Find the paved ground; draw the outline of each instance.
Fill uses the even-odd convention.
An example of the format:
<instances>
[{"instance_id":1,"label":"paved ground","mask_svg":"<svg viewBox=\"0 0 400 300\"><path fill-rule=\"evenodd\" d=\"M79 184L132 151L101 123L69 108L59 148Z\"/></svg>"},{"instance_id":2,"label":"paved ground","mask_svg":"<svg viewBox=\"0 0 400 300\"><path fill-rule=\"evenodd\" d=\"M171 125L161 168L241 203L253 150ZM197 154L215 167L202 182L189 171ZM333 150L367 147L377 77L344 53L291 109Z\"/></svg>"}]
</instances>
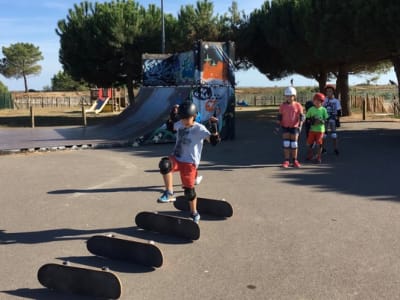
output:
<instances>
[{"instance_id":1,"label":"paved ground","mask_svg":"<svg viewBox=\"0 0 400 300\"><path fill-rule=\"evenodd\" d=\"M155 145L136 148L118 148L98 150L82 150L0 156L0 201L1 209L0 232L0 262L1 266L0 299L79 299L49 291L40 285L36 277L37 271L42 264L67 260L74 264L97 268L106 265L118 274L123 284L123 299L400 299L400 205L399 170L400 122L345 122L340 133L342 151L339 158L328 152L322 165L304 164L302 169L280 170L281 154L281 140L272 133L273 126L267 115L261 111L256 119L242 112L237 123L238 131L236 141L226 141L216 147L206 146L200 171L204 178L197 190L198 194L206 197L225 198L234 206L234 217L220 222L203 216L200 240L190 243L174 238L141 231L134 225L134 215L143 210L162 211L180 215L171 204L157 204L155 200L162 189L160 176L156 168L160 157L168 153L173 145ZM86 249L85 240L92 235L112 232L118 235L139 240L154 240L163 251L165 263L161 268L155 270L93 257ZM183 193L177 176L175 176L177 194Z\"/></svg>"}]
</instances>

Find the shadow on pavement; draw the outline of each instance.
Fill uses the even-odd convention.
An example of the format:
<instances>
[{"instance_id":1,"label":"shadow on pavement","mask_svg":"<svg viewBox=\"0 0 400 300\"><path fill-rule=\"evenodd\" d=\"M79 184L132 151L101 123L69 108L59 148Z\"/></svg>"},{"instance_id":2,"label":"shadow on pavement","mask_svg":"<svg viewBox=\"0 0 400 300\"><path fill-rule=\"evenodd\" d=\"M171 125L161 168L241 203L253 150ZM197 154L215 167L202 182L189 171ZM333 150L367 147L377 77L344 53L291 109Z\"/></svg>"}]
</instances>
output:
<instances>
[{"instance_id":1,"label":"shadow on pavement","mask_svg":"<svg viewBox=\"0 0 400 300\"><path fill-rule=\"evenodd\" d=\"M69 295L64 293L48 290L50 289L44 288L33 289L27 288L21 288L21 289L5 291L0 291L0 293L8 294L9 295L23 298L27 299L48 300L55 300L53 299L62 300L87 300L88 298L89 297L85 297L76 295Z\"/></svg>"},{"instance_id":2,"label":"shadow on pavement","mask_svg":"<svg viewBox=\"0 0 400 300\"><path fill-rule=\"evenodd\" d=\"M172 244L181 244L192 243L192 241L188 241L177 237L160 234L153 232L147 231L135 226L130 227L112 228L91 230L61 229L56 229L40 231L9 233L4 230L0 230L0 244L4 245L11 244L35 244L59 241L78 240L86 241L90 236L98 234L107 234L114 233L125 236L125 238L137 238L148 241L154 241L159 243Z\"/></svg>"},{"instance_id":3,"label":"shadow on pavement","mask_svg":"<svg viewBox=\"0 0 400 300\"><path fill-rule=\"evenodd\" d=\"M119 261L92 255L90 256L77 256L61 257L57 258L62 262L67 261L73 264L77 264L101 270L103 267L107 267L110 271L114 272L129 273L144 273L151 272L156 270L156 268L131 263L124 261Z\"/></svg>"},{"instance_id":4,"label":"shadow on pavement","mask_svg":"<svg viewBox=\"0 0 400 300\"><path fill-rule=\"evenodd\" d=\"M339 156L332 154L331 142L328 138L328 154L323 156L323 163L319 165L305 163L306 149L305 135L303 131L299 141L299 160L304 165L300 172L289 172L292 170L285 170L276 176L289 184L307 185L313 188L317 187L319 191L334 192L362 196L369 200L400 201L400 192L398 181L400 165L397 161L400 147L400 122L370 121L372 122L350 122L342 123L342 127L338 131L340 152ZM254 117L242 117L237 120L237 129L236 140L224 141L215 147L208 144L204 145L202 160L199 167L199 173L203 170L230 171L237 169L248 169L279 168L283 158L281 145L282 141L280 136L273 133L275 124L271 115L274 111L261 111ZM154 168L145 172L158 172L156 167L160 157L167 155L172 151L173 145L148 145L135 149L134 155L154 158ZM118 151L127 151L125 148Z\"/></svg>"}]
</instances>

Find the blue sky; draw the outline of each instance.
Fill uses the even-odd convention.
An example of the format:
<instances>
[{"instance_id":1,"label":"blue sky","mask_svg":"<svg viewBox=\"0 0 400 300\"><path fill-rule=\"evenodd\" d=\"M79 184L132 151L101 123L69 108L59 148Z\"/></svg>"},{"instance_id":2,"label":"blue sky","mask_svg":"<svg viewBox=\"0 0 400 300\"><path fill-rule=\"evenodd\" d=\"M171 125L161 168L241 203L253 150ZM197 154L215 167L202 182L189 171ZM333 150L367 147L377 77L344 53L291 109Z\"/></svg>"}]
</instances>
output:
<instances>
[{"instance_id":1,"label":"blue sky","mask_svg":"<svg viewBox=\"0 0 400 300\"><path fill-rule=\"evenodd\" d=\"M19 42L31 43L39 47L45 59L39 62L42 67L42 71L40 75L28 77L28 87L32 89L40 90L45 86L51 86L50 79L62 68L58 60L59 43L59 39L55 32L57 25L57 21L65 18L68 14L68 9L73 8L74 3L79 3L82 1L66 0L0 0L0 49L4 46L8 47L11 44ZM236 73L236 80L238 83L238 87L245 86L288 86L292 77L296 86L308 86L317 85L316 81L299 76L291 76L285 79L278 81L270 81L256 70ZM164 0L164 12L169 13L176 14L182 5L195 4L197 0ZM237 0L239 10L243 10L248 13L261 6L264 0ZM8 79L0 75L0 80L11 90L24 90L23 79ZM228 7L231 6L232 0L213 0L216 13L222 14L228 11ZM393 71L385 75L382 75L378 83L383 84L387 84L389 79L397 81ZM368 76L358 77L350 76L350 84L353 84L365 82ZM146 7L151 3L161 6L161 1L138 0L140 4ZM1 51L0 53L0 58L4 56Z\"/></svg>"}]
</instances>

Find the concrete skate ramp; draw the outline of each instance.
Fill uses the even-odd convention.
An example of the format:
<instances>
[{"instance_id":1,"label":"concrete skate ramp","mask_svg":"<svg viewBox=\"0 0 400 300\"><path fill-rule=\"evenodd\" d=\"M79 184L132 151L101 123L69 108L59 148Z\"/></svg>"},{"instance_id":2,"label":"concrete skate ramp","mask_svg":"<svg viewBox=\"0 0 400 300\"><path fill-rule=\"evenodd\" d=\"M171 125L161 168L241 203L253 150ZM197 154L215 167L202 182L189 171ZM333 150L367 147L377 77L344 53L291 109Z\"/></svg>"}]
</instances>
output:
<instances>
[{"instance_id":1,"label":"concrete skate ramp","mask_svg":"<svg viewBox=\"0 0 400 300\"><path fill-rule=\"evenodd\" d=\"M128 107L112 121L99 126L79 127L73 127L19 128L4 129L0 130L0 150L41 148L44 147L54 147L87 144L101 144L119 141L117 142L131 141L140 136L156 129L166 121L171 107L175 104L180 103L188 97L191 91L191 87L142 87L135 99L135 104Z\"/></svg>"},{"instance_id":2,"label":"concrete skate ramp","mask_svg":"<svg viewBox=\"0 0 400 300\"><path fill-rule=\"evenodd\" d=\"M126 109L116 118L113 121L93 129L100 131L104 130L110 138L119 139L130 139L138 137L158 128L167 120L170 110L174 104L179 104L189 97L192 87L187 86L183 87L142 87L136 98L135 104L130 106Z\"/></svg>"}]
</instances>

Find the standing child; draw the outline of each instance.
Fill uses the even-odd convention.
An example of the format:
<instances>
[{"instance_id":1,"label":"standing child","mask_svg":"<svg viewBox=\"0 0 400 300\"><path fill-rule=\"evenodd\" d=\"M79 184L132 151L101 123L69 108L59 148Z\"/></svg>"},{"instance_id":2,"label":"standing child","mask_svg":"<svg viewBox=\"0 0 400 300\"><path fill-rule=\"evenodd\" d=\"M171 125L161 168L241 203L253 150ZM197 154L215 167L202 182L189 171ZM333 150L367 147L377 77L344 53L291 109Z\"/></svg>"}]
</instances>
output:
<instances>
[{"instance_id":1,"label":"standing child","mask_svg":"<svg viewBox=\"0 0 400 300\"><path fill-rule=\"evenodd\" d=\"M283 145L284 161L282 164L282 168L288 168L290 164L290 158L292 158L293 163L293 167L299 168L301 166L297 159L298 153L298 138L302 124L304 120L303 109L302 105L296 101L296 97L297 93L296 89L292 87L287 87L284 92L284 94L286 101L280 105L277 123L281 126L282 132Z\"/></svg>"},{"instance_id":2,"label":"standing child","mask_svg":"<svg viewBox=\"0 0 400 300\"><path fill-rule=\"evenodd\" d=\"M174 129L174 125L178 120L179 122L179 114L178 116L179 105L177 104L175 104L172 108L170 112L170 114L168 119L166 122L166 126L167 130L171 132L172 133L176 133L176 131Z\"/></svg>"},{"instance_id":3,"label":"standing child","mask_svg":"<svg viewBox=\"0 0 400 300\"><path fill-rule=\"evenodd\" d=\"M328 114L326 108L322 106L325 98L324 94L320 93L316 93L313 98L314 106L309 108L306 114L306 122L310 122L310 130L307 139L308 152L307 155L307 160L312 160L314 156L313 149L314 144L317 145L317 150L316 163L321 163L322 162L321 158L323 141L325 129L325 122L328 118Z\"/></svg>"},{"instance_id":4,"label":"standing child","mask_svg":"<svg viewBox=\"0 0 400 300\"><path fill-rule=\"evenodd\" d=\"M304 126L305 130L305 136L306 140L307 140L310 129L311 124L309 123L311 122L305 122ZM304 106L305 106L305 112L306 114L308 110L310 109L313 105L314 107L313 100L310 100L306 101L306 102Z\"/></svg>"},{"instance_id":5,"label":"standing child","mask_svg":"<svg viewBox=\"0 0 400 300\"><path fill-rule=\"evenodd\" d=\"M200 162L203 144L204 139L208 141L215 146L220 140L218 132L210 133L204 125L195 122L195 118L197 113L196 107L194 103L188 101L179 106L179 113L180 121L175 123L174 127L177 132L176 137L176 143L173 152L170 156L162 158L159 164L160 172L162 174L165 186L165 190L160 198L158 198L158 202L162 203L166 203L175 201L173 190L173 172L179 171L184 191L184 195L189 204L191 213L190 217L194 222L198 223L200 219L200 215L197 211L197 196L194 188L198 166ZM209 121L216 122L217 120L212 117Z\"/></svg>"},{"instance_id":6,"label":"standing child","mask_svg":"<svg viewBox=\"0 0 400 300\"><path fill-rule=\"evenodd\" d=\"M325 91L326 97L323 105L327 110L328 115L328 119L326 122L326 129L327 131L324 137L324 144L326 144L326 140L329 134L332 140L335 154L339 155L337 134L336 130L340 125L341 108L341 104L339 100L334 95L335 91L335 87L329 84L325 86ZM326 151L326 147L323 147L323 152Z\"/></svg>"}]
</instances>

